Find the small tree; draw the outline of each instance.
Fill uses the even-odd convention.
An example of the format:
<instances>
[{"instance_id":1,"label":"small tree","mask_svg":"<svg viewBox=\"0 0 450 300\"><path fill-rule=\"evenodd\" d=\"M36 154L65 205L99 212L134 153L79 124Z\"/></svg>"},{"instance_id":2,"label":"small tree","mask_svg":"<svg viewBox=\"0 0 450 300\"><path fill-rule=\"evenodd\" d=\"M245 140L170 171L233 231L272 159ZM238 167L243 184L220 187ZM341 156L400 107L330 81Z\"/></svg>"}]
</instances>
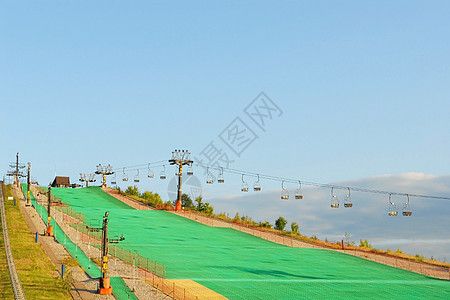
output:
<instances>
[{"instance_id":1,"label":"small tree","mask_svg":"<svg viewBox=\"0 0 450 300\"><path fill-rule=\"evenodd\" d=\"M207 202L205 203L202 202L202 197L200 196L195 199L195 200L197 203L197 205L196 210L200 212L207 213L205 214L212 215L213 213L213 207L208 203Z\"/></svg>"},{"instance_id":2,"label":"small tree","mask_svg":"<svg viewBox=\"0 0 450 300\"><path fill-rule=\"evenodd\" d=\"M239 213L238 211L233 219L233 221L238 222L240 222L240 218Z\"/></svg>"},{"instance_id":3,"label":"small tree","mask_svg":"<svg viewBox=\"0 0 450 300\"><path fill-rule=\"evenodd\" d=\"M202 207L202 212L207 213L205 214L212 215L213 213L213 208L207 201L204 205L203 209Z\"/></svg>"},{"instance_id":4,"label":"small tree","mask_svg":"<svg viewBox=\"0 0 450 300\"><path fill-rule=\"evenodd\" d=\"M139 197L140 194L139 193L137 186L131 187L132 186L128 186L128 187L125 191L126 194Z\"/></svg>"},{"instance_id":5,"label":"small tree","mask_svg":"<svg viewBox=\"0 0 450 300\"><path fill-rule=\"evenodd\" d=\"M182 206L186 208L193 208L194 206L192 199L189 196L189 195L183 193L181 197Z\"/></svg>"},{"instance_id":6,"label":"small tree","mask_svg":"<svg viewBox=\"0 0 450 300\"><path fill-rule=\"evenodd\" d=\"M349 240L351 236L349 233L345 232L345 233L344 237L346 241L346 245L349 246L350 245L350 241Z\"/></svg>"},{"instance_id":7,"label":"small tree","mask_svg":"<svg viewBox=\"0 0 450 300\"><path fill-rule=\"evenodd\" d=\"M360 240L360 244L359 247L369 248L371 249L372 247L370 243L366 240L362 241L364 240Z\"/></svg>"},{"instance_id":8,"label":"small tree","mask_svg":"<svg viewBox=\"0 0 450 300\"><path fill-rule=\"evenodd\" d=\"M292 222L294 223L291 223L291 230L294 234L298 234L299 232L299 227L297 223L296 222Z\"/></svg>"},{"instance_id":9,"label":"small tree","mask_svg":"<svg viewBox=\"0 0 450 300\"><path fill-rule=\"evenodd\" d=\"M275 222L275 229L282 231L283 231L287 223L287 222L283 217L279 217Z\"/></svg>"},{"instance_id":10,"label":"small tree","mask_svg":"<svg viewBox=\"0 0 450 300\"><path fill-rule=\"evenodd\" d=\"M197 211L201 211L203 205L202 200L202 196L197 197L195 200L197 203L196 211L197 209Z\"/></svg>"},{"instance_id":11,"label":"small tree","mask_svg":"<svg viewBox=\"0 0 450 300\"><path fill-rule=\"evenodd\" d=\"M263 221L265 222L260 222L259 225L261 227L267 228L271 228L272 227L270 223L267 221Z\"/></svg>"},{"instance_id":12,"label":"small tree","mask_svg":"<svg viewBox=\"0 0 450 300\"><path fill-rule=\"evenodd\" d=\"M161 198L158 193L153 193L149 191L147 191L141 194L141 198L145 199L144 203L149 204L153 206L155 206L159 204L163 204L163 202Z\"/></svg>"}]
</instances>

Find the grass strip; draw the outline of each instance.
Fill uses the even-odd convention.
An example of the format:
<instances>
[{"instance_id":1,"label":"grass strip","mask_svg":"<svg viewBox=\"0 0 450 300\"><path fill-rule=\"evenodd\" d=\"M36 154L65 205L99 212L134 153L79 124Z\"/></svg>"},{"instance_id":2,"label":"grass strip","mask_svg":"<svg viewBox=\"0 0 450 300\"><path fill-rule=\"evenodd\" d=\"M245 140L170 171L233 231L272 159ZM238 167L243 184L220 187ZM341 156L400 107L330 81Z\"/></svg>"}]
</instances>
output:
<instances>
[{"instance_id":1,"label":"grass strip","mask_svg":"<svg viewBox=\"0 0 450 300\"><path fill-rule=\"evenodd\" d=\"M3 234L0 234L0 299L14 299L14 295L12 287L8 269L5 250L3 236ZM2 229L3 231L1 219L0 222L0 231L2 231Z\"/></svg>"}]
</instances>

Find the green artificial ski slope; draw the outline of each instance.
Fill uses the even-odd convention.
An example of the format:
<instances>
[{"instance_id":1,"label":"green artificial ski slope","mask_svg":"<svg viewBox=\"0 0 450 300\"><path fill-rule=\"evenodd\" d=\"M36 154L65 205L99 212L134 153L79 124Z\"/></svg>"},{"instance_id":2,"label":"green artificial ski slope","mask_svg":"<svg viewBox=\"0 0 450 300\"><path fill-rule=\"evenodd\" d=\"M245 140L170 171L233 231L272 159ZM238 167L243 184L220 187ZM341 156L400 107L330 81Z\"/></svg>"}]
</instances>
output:
<instances>
[{"instance_id":1,"label":"green artificial ski slope","mask_svg":"<svg viewBox=\"0 0 450 300\"><path fill-rule=\"evenodd\" d=\"M167 279L191 279L231 299L298 299L302 298L315 299L381 298L386 299L450 299L450 282L436 279L329 250L293 248L280 245L228 228L214 228L162 211L134 210L96 187L78 189L52 188L53 194L69 204L75 210L85 214L86 222L99 223L106 210L110 211L109 232L123 233L126 239L119 246L165 265Z\"/></svg>"}]
</instances>

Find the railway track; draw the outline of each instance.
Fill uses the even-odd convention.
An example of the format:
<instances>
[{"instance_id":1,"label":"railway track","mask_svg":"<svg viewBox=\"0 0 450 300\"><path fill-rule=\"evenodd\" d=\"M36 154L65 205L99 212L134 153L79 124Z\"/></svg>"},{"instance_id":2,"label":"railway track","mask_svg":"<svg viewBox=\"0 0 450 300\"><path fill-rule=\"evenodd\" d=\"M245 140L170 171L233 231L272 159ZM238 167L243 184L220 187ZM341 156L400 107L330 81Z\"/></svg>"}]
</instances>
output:
<instances>
[{"instance_id":1,"label":"railway track","mask_svg":"<svg viewBox=\"0 0 450 300\"><path fill-rule=\"evenodd\" d=\"M14 261L10 244L9 237L6 220L4 202L6 196L5 191L3 180L1 183L0 195L1 209L0 207L1 213L1 217L3 232L3 236L6 255L7 263L13 290L14 294L16 300L26 299L17 271Z\"/></svg>"}]
</instances>

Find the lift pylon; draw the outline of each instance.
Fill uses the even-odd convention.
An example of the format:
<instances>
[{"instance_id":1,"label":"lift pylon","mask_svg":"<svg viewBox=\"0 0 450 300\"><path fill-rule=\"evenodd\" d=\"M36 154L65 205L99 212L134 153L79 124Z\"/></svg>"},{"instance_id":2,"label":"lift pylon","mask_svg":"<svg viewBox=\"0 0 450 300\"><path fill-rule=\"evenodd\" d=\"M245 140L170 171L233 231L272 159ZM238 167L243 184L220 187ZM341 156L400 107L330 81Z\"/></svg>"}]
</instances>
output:
<instances>
[{"instance_id":1,"label":"lift pylon","mask_svg":"<svg viewBox=\"0 0 450 300\"><path fill-rule=\"evenodd\" d=\"M47 214L48 218L47 219L47 230L45 234L47 236L53 236L53 227L51 224L51 203L52 205L51 196L51 185L49 185L48 192L48 197Z\"/></svg>"},{"instance_id":2,"label":"lift pylon","mask_svg":"<svg viewBox=\"0 0 450 300\"><path fill-rule=\"evenodd\" d=\"M31 171L31 163L28 162L28 166L27 181L27 193L26 202L26 206L31 206L31 197L30 193L31 183L31 179L30 175Z\"/></svg>"},{"instance_id":3,"label":"lift pylon","mask_svg":"<svg viewBox=\"0 0 450 300\"><path fill-rule=\"evenodd\" d=\"M192 166L193 162L190 158L190 152L187 150L176 150L172 152L172 159L168 160L171 165L178 165L179 169L178 173L176 174L178 177L178 190L177 199L175 207L175 211L177 211L181 210L182 204L181 200L182 192L181 186L182 184L182 166L185 165Z\"/></svg>"},{"instance_id":4,"label":"lift pylon","mask_svg":"<svg viewBox=\"0 0 450 300\"><path fill-rule=\"evenodd\" d=\"M115 173L112 170L112 165L111 167L108 163L107 167L100 164L98 165L97 166L97 170L95 173L95 174L102 175L102 188L103 188L107 187L106 178L107 175L111 175Z\"/></svg>"}]
</instances>

